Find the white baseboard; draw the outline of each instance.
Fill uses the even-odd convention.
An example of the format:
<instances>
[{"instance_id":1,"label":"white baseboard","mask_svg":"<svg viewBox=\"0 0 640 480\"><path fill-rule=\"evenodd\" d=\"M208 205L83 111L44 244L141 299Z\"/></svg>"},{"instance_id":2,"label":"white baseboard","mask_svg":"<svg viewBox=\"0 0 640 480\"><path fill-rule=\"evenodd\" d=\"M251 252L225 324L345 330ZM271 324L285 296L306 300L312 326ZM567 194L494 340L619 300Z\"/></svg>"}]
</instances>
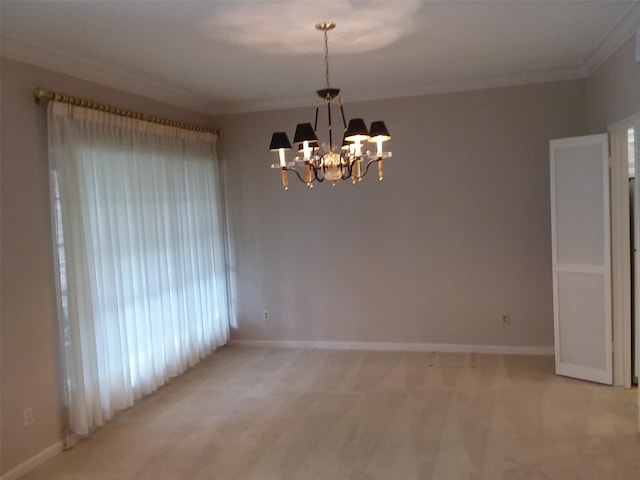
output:
<instances>
[{"instance_id":1,"label":"white baseboard","mask_svg":"<svg viewBox=\"0 0 640 480\"><path fill-rule=\"evenodd\" d=\"M274 348L307 348L341 350L401 351L422 352L480 353L485 354L545 355L554 355L554 347L532 346L481 345L455 344L404 343L384 342L354 342L332 341L309 341L287 340L245 340L239 339L228 342L232 346L244 346Z\"/></svg>"},{"instance_id":2,"label":"white baseboard","mask_svg":"<svg viewBox=\"0 0 640 480\"><path fill-rule=\"evenodd\" d=\"M0 477L0 480L16 480L29 472L38 466L62 452L63 448L63 442L59 441L45 449Z\"/></svg>"}]
</instances>

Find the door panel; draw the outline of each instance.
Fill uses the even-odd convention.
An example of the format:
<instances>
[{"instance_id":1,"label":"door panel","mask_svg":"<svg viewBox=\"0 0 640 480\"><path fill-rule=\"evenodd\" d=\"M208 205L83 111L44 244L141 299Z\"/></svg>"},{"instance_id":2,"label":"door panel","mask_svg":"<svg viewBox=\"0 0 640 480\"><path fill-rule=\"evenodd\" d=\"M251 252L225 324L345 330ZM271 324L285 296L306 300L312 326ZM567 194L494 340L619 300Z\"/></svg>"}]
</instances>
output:
<instances>
[{"instance_id":1,"label":"door panel","mask_svg":"<svg viewBox=\"0 0 640 480\"><path fill-rule=\"evenodd\" d=\"M611 288L608 148L606 134L588 136L554 140L550 142L552 241L556 373L582 379L612 384Z\"/></svg>"}]
</instances>

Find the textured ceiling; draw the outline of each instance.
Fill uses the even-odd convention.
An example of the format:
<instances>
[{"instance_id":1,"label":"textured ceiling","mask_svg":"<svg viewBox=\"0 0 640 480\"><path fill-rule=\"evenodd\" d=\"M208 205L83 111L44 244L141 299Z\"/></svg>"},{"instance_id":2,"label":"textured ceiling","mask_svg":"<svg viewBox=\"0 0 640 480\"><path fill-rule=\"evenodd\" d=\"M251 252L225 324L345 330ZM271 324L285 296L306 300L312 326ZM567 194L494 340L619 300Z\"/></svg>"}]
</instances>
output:
<instances>
[{"instance_id":1,"label":"textured ceiling","mask_svg":"<svg viewBox=\"0 0 640 480\"><path fill-rule=\"evenodd\" d=\"M640 5L630 1L414 1L340 0L256 1L156 1L54 1L0 1L2 55L180 105L212 113L307 105L315 101L314 90L324 87L323 34L314 28L316 22L332 20L338 27L329 33L329 57L332 85L341 88L346 101L569 78L585 77L640 25Z\"/></svg>"}]
</instances>

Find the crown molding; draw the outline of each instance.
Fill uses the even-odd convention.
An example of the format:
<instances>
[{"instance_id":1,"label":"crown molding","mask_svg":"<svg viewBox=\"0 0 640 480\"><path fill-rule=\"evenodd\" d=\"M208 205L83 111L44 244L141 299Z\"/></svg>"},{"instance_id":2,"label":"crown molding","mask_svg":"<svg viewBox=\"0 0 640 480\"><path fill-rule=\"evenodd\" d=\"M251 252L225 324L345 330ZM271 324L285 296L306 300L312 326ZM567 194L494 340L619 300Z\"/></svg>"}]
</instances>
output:
<instances>
[{"instance_id":1,"label":"crown molding","mask_svg":"<svg viewBox=\"0 0 640 480\"><path fill-rule=\"evenodd\" d=\"M148 79L131 73L80 57L19 41L9 37L2 37L0 56L9 59L32 65L126 92L155 100L175 106L206 114L212 114L213 107L208 98L192 94L183 90L157 82Z\"/></svg>"},{"instance_id":2,"label":"crown molding","mask_svg":"<svg viewBox=\"0 0 640 480\"><path fill-rule=\"evenodd\" d=\"M539 83L577 79L586 77L580 67L567 67L563 68L540 71L462 79L454 79L428 83L418 86L397 87L357 92L347 92L343 99L344 103L380 100L443 93L449 93L478 90L501 87L515 86ZM314 104L315 97L308 96L254 101L220 103L216 105L216 114L228 114L243 113L304 107L308 107Z\"/></svg>"},{"instance_id":3,"label":"crown molding","mask_svg":"<svg viewBox=\"0 0 640 480\"><path fill-rule=\"evenodd\" d=\"M582 68L584 76L589 76L613 54L640 28L640 1L635 1L629 8L614 27L607 35L594 49L587 57L583 63Z\"/></svg>"},{"instance_id":4,"label":"crown molding","mask_svg":"<svg viewBox=\"0 0 640 480\"><path fill-rule=\"evenodd\" d=\"M222 102L215 105L215 114L230 114L245 113L265 111L290 109L304 107L308 107L315 104L317 96L311 95L301 97L290 97L273 99L253 100L234 102Z\"/></svg>"},{"instance_id":5,"label":"crown molding","mask_svg":"<svg viewBox=\"0 0 640 480\"><path fill-rule=\"evenodd\" d=\"M3 37L0 56L75 77L186 109L211 115L232 114L306 107L312 104L315 98L311 96L215 103L209 98L158 82L86 59L39 46L22 42L12 38ZM589 76L638 30L640 23L640 0L636 0L629 8L615 26L587 57L580 66L521 73L432 82L417 86L395 87L370 91L349 92L348 97L349 102L367 101L465 91L585 78Z\"/></svg>"},{"instance_id":6,"label":"crown molding","mask_svg":"<svg viewBox=\"0 0 640 480\"><path fill-rule=\"evenodd\" d=\"M79 57L21 42L11 38L3 38L0 56L82 79L88 81L198 112L213 115L245 113L307 107L315 102L315 96L293 97L274 99L213 103L207 98L195 95L176 88L161 84L136 75ZM541 71L431 82L418 86L397 87L349 93L348 102L368 101L485 89L574 79L586 76L582 68L562 68Z\"/></svg>"}]
</instances>

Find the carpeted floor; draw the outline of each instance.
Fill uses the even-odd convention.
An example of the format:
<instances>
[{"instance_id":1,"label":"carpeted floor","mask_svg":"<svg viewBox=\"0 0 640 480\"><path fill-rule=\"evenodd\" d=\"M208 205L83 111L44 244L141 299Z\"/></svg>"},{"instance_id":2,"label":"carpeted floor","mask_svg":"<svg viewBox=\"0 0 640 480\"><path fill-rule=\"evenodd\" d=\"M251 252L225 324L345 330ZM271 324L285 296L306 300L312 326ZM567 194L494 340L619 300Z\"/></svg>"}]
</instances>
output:
<instances>
[{"instance_id":1,"label":"carpeted floor","mask_svg":"<svg viewBox=\"0 0 640 480\"><path fill-rule=\"evenodd\" d=\"M25 477L29 480L223 480L236 479L259 480L292 479L353 480L377 479L394 480L533 479L537 480L640 479L640 439L637 416L637 392L554 376L553 357L434 353L340 351L225 347L184 375L119 415L115 420Z\"/></svg>"}]
</instances>

